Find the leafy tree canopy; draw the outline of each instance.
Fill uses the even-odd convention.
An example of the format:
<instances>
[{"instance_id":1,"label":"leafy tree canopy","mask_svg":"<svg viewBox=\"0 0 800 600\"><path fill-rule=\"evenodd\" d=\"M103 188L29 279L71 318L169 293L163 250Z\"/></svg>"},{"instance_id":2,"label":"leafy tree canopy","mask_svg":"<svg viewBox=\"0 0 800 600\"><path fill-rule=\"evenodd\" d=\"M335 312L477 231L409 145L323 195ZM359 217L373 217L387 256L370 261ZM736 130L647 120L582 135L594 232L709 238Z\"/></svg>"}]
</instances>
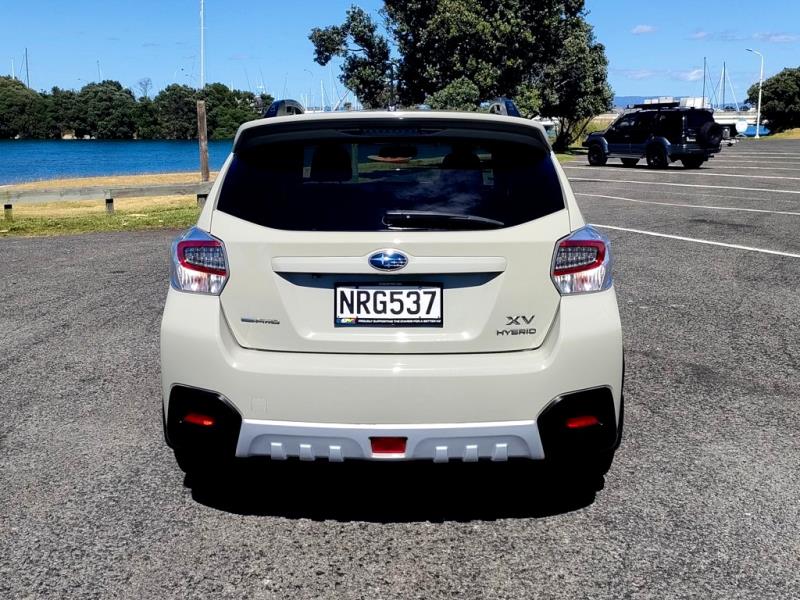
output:
<instances>
[{"instance_id":1,"label":"leafy tree canopy","mask_svg":"<svg viewBox=\"0 0 800 600\"><path fill-rule=\"evenodd\" d=\"M356 91L365 107L370 108L388 105L390 98L390 88L392 76L392 69L388 40L377 32L377 25L363 9L353 5L347 12L344 23L340 26L333 26L312 29L309 37L315 47L315 62L325 66L334 56L344 58L340 80L350 89Z\"/></svg>"},{"instance_id":2,"label":"leafy tree canopy","mask_svg":"<svg viewBox=\"0 0 800 600\"><path fill-rule=\"evenodd\" d=\"M440 108L476 108L479 102L505 95L514 98L525 116L543 115L558 118L564 132L556 142L562 146L579 134L586 119L608 108L611 100L604 47L595 41L592 29L585 19L584 0L385 0L382 12L386 22L386 33L382 33L369 15L355 5L348 10L343 24L313 29L309 37L314 46L316 62L324 66L334 57L344 58L340 79L369 107L386 106L394 95L393 80L400 104L412 105L427 101ZM397 59L390 59L390 40L398 55Z\"/></svg>"},{"instance_id":3,"label":"leafy tree canopy","mask_svg":"<svg viewBox=\"0 0 800 600\"><path fill-rule=\"evenodd\" d=\"M241 123L261 117L263 107L268 106L274 99L268 94L255 95L249 91L233 90L220 83L209 84L204 90L198 91L185 85L173 84L168 86L151 99L148 94L152 84L148 78L139 81L138 86L142 94L137 101L131 90L123 87L119 82L110 80L87 84L78 92L55 87L49 92L37 92L28 88L21 81L8 77L0 77L0 138L30 137L59 139L68 134L81 138L90 137L101 139L129 139L135 137L146 139L191 139L197 136L196 101L203 98L207 104L209 138L220 139L233 137Z\"/></svg>"},{"instance_id":4,"label":"leafy tree canopy","mask_svg":"<svg viewBox=\"0 0 800 600\"><path fill-rule=\"evenodd\" d=\"M778 132L788 129L800 127L800 67L796 68L787 68L763 82L762 99L762 118L768 121L771 130ZM759 86L757 82L748 89L748 102L755 107L758 101Z\"/></svg>"},{"instance_id":5,"label":"leafy tree canopy","mask_svg":"<svg viewBox=\"0 0 800 600\"><path fill-rule=\"evenodd\" d=\"M6 76L0 76L0 138L33 137L45 137L47 130L45 119L47 107L41 96L17 80Z\"/></svg>"}]
</instances>

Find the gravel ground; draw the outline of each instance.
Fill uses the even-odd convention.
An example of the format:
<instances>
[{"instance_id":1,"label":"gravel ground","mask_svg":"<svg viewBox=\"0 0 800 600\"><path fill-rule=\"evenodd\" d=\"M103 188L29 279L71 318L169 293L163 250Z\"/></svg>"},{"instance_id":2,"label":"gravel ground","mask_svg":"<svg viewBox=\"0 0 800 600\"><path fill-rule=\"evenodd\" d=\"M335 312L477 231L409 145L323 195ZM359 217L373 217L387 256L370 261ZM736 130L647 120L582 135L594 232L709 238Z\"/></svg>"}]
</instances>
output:
<instances>
[{"instance_id":1,"label":"gravel ground","mask_svg":"<svg viewBox=\"0 0 800 600\"><path fill-rule=\"evenodd\" d=\"M321 464L245 465L216 486L188 486L162 441L159 398L158 327L167 284L167 246L175 231L0 240L0 598L651 598L800 599L800 440L798 421L800 334L800 259L611 229L627 356L625 439L603 489L594 495L557 492L534 472L503 465L327 465ZM728 149L693 176L676 167L666 172L608 167L585 170L583 161L565 165L570 178L614 180L574 182L583 211L591 222L797 254L799 215L648 204L632 200L800 213L800 190L800 180L711 176L715 173L793 176L800 163L799 142L747 142ZM662 186L659 182L767 189L772 191Z\"/></svg>"}]
</instances>

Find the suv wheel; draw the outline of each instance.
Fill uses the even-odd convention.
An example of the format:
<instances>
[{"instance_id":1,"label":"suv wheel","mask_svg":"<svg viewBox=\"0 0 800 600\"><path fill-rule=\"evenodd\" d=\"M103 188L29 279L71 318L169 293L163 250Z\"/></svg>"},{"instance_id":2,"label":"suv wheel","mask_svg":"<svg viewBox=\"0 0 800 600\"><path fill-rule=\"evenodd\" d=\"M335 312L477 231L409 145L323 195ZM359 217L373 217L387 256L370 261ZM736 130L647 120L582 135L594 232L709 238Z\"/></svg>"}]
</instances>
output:
<instances>
[{"instance_id":1,"label":"suv wheel","mask_svg":"<svg viewBox=\"0 0 800 600\"><path fill-rule=\"evenodd\" d=\"M682 165L683 163L684 168L691 169L695 169L700 168L705 161L706 160L702 158L693 157L689 158L685 158L681 159Z\"/></svg>"},{"instance_id":2,"label":"suv wheel","mask_svg":"<svg viewBox=\"0 0 800 600\"><path fill-rule=\"evenodd\" d=\"M650 168L662 169L668 167L669 161L666 150L661 146L653 146L648 149L646 158L647 164Z\"/></svg>"},{"instance_id":3,"label":"suv wheel","mask_svg":"<svg viewBox=\"0 0 800 600\"><path fill-rule=\"evenodd\" d=\"M633 167L637 165L639 161L639 159L627 158L622 158L621 160L622 164L626 167Z\"/></svg>"},{"instance_id":4,"label":"suv wheel","mask_svg":"<svg viewBox=\"0 0 800 600\"><path fill-rule=\"evenodd\" d=\"M607 161L607 157L601 146L599 144L595 144L590 146L588 152L588 161L590 165L595 166L601 166L605 165Z\"/></svg>"}]
</instances>

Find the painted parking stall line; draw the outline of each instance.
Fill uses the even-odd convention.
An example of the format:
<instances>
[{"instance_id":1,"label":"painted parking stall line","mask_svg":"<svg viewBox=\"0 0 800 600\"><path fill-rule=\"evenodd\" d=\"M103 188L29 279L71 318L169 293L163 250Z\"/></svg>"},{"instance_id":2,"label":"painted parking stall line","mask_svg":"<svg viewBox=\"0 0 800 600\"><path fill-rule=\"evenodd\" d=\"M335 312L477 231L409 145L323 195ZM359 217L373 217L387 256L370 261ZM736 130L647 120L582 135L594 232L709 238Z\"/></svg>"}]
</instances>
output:
<instances>
[{"instance_id":1,"label":"painted parking stall line","mask_svg":"<svg viewBox=\"0 0 800 600\"><path fill-rule=\"evenodd\" d=\"M700 205L681 203L650 201L609 195L584 193L575 192L575 196L582 196L606 199L654 205L678 207L707 210L737 211L744 212L774 214L777 215L800 216L800 212L786 211L777 211L762 209L758 209L734 207L714 206Z\"/></svg>"},{"instance_id":2,"label":"painted parking stall line","mask_svg":"<svg viewBox=\"0 0 800 600\"><path fill-rule=\"evenodd\" d=\"M724 169L742 169L759 170L782 171L800 171L800 166L796 167L757 166L746 166L734 161L712 161L707 168L705 166L703 170L710 168L720 167ZM796 164L800 165L800 163Z\"/></svg>"},{"instance_id":3,"label":"painted parking stall line","mask_svg":"<svg viewBox=\"0 0 800 600\"><path fill-rule=\"evenodd\" d=\"M733 190L770 193L775 194L785 194L800 195L800 190L781 190L765 188L754 188L727 186L696 184L689 184L669 182L613 179L570 177L570 182L587 182L624 184L634 184L652 186L657 185L690 188L697 188L727 190Z\"/></svg>"},{"instance_id":4,"label":"painted parking stall line","mask_svg":"<svg viewBox=\"0 0 800 600\"><path fill-rule=\"evenodd\" d=\"M759 175L747 174L717 173L708 171L680 170L675 169L670 173L670 169L649 170L639 169L634 172L644 174L644 173L656 175L663 174L678 174L682 176L688 175L693 176L733 177L756 179L764 179L793 180L800 181L800 177ZM596 170L598 167L586 166L566 166L565 169L580 170Z\"/></svg>"},{"instance_id":5,"label":"painted parking stall line","mask_svg":"<svg viewBox=\"0 0 800 600\"><path fill-rule=\"evenodd\" d=\"M730 248L740 250L794 258L800 258L800 254L786 252L727 243L670 234L609 225L593 224L593 226L606 229L628 232L657 237L715 246Z\"/></svg>"}]
</instances>

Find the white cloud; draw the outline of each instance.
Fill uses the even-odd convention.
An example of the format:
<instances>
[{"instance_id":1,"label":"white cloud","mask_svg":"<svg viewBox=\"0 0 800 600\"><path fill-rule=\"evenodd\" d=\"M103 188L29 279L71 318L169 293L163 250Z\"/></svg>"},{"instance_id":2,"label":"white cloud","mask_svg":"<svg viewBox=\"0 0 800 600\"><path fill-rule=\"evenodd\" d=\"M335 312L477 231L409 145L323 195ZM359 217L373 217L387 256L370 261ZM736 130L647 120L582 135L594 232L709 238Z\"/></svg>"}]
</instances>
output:
<instances>
[{"instance_id":1,"label":"white cloud","mask_svg":"<svg viewBox=\"0 0 800 600\"><path fill-rule=\"evenodd\" d=\"M657 71L652 70L648 69L622 69L617 71L628 79L637 80L647 79L656 75Z\"/></svg>"},{"instance_id":2,"label":"white cloud","mask_svg":"<svg viewBox=\"0 0 800 600\"><path fill-rule=\"evenodd\" d=\"M639 24L634 27L630 32L636 35L652 33L656 31L656 29L654 26L645 24Z\"/></svg>"},{"instance_id":3,"label":"white cloud","mask_svg":"<svg viewBox=\"0 0 800 600\"><path fill-rule=\"evenodd\" d=\"M689 82L701 80L703 77L703 69L696 68L691 70L683 71L672 71L669 75L674 79Z\"/></svg>"},{"instance_id":4,"label":"white cloud","mask_svg":"<svg viewBox=\"0 0 800 600\"><path fill-rule=\"evenodd\" d=\"M701 30L697 30L689 36L689 39L696 40L700 40L707 39L711 34L710 32Z\"/></svg>"},{"instance_id":5,"label":"white cloud","mask_svg":"<svg viewBox=\"0 0 800 600\"><path fill-rule=\"evenodd\" d=\"M761 32L753 35L753 40L762 41L773 43L791 43L800 40L800 35L778 32Z\"/></svg>"}]
</instances>

